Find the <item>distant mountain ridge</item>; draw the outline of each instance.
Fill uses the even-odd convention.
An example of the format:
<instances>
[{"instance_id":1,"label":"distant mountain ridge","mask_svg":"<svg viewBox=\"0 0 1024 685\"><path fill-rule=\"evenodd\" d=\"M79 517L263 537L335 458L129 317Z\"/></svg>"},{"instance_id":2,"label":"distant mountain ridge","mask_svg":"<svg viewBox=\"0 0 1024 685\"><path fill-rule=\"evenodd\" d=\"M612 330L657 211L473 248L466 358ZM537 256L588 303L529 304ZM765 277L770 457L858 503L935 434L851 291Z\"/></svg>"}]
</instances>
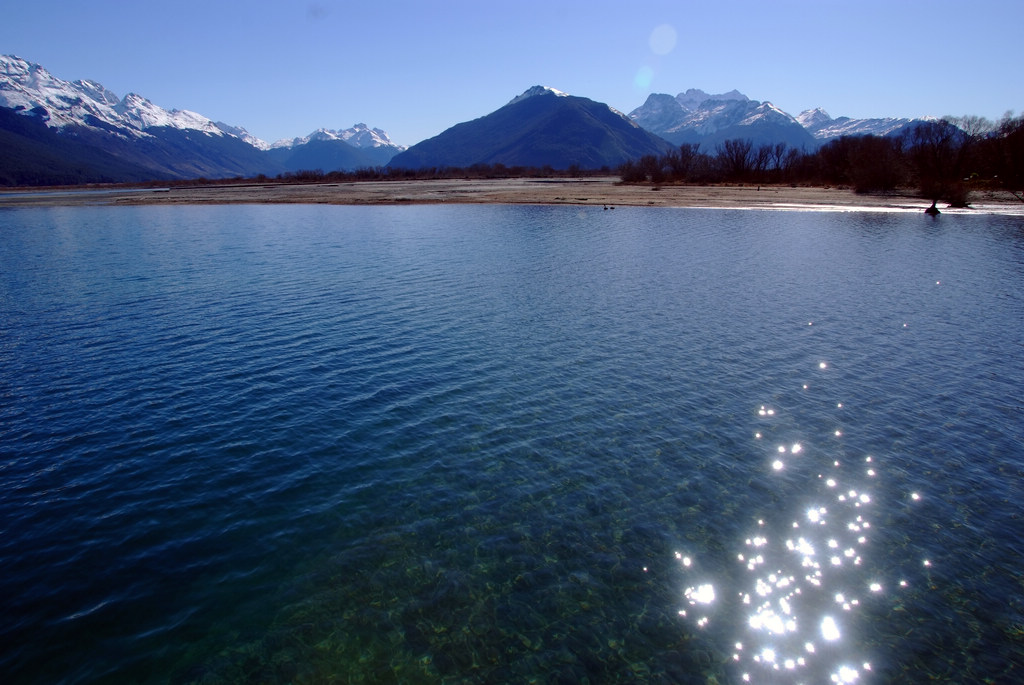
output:
<instances>
[{"instance_id":1,"label":"distant mountain ridge","mask_svg":"<svg viewBox=\"0 0 1024 685\"><path fill-rule=\"evenodd\" d=\"M79 126L96 130L113 131L122 136L139 138L152 135L146 129L157 128L170 128L195 131L219 136L230 135L259 148L268 146L241 128L215 122L199 114L186 110L167 110L134 93L129 93L121 98L97 82L78 80L70 82L54 77L43 67L14 56L4 55L0 57L0 105L18 111L36 112L37 116L51 127Z\"/></svg>"},{"instance_id":2,"label":"distant mountain ridge","mask_svg":"<svg viewBox=\"0 0 1024 685\"><path fill-rule=\"evenodd\" d=\"M346 130L318 129L307 136L280 140L269 146L269 155L292 170L307 169L351 169L384 166L397 154L405 150L406 146L396 145L386 132L378 128L371 128L362 122Z\"/></svg>"},{"instance_id":3,"label":"distant mountain ridge","mask_svg":"<svg viewBox=\"0 0 1024 685\"><path fill-rule=\"evenodd\" d=\"M709 94L701 90L692 88L675 96L664 94L651 94L643 105L630 112L630 117L640 125L676 144L697 143L707 148L713 148L729 139L750 139L755 145L784 143L797 149L812 150L830 139L846 135L895 135L917 120L900 118L854 119L844 117L834 119L821 108L806 111L795 117L767 102L754 101L736 90L720 94Z\"/></svg>"},{"instance_id":4,"label":"distant mountain ridge","mask_svg":"<svg viewBox=\"0 0 1024 685\"><path fill-rule=\"evenodd\" d=\"M340 132L323 129L300 139L273 146L249 134L244 128L214 121L193 111L161 108L139 94L129 93L122 98L95 81L65 81L54 76L41 66L10 55L0 57L0 109L6 113L0 120L0 138L5 144L5 153L0 160L0 184L42 184L234 177L318 169L330 170L382 166L405 147L394 144L384 131L360 124Z\"/></svg>"},{"instance_id":5,"label":"distant mountain ridge","mask_svg":"<svg viewBox=\"0 0 1024 685\"><path fill-rule=\"evenodd\" d=\"M412 146L392 159L389 166L403 168L448 167L466 167L476 164L534 167L597 169L615 167L630 159L649 154L662 154L671 148L671 144L637 125L624 115L605 104L581 97L572 96L550 87L534 86L490 114L471 121L458 124L434 137Z\"/></svg>"},{"instance_id":6,"label":"distant mountain ridge","mask_svg":"<svg viewBox=\"0 0 1024 685\"><path fill-rule=\"evenodd\" d=\"M886 136L898 133L915 122L924 119L894 118L883 118L853 119L846 117L832 118L823 108L816 108L811 110L806 110L795 117L800 124L819 141L824 142L831 139L843 136L864 135Z\"/></svg>"},{"instance_id":7,"label":"distant mountain ridge","mask_svg":"<svg viewBox=\"0 0 1024 685\"><path fill-rule=\"evenodd\" d=\"M651 94L643 105L630 113L630 118L643 127L676 144L700 144L709 149L730 139L740 138L749 139L755 144L773 144L781 142L798 149L813 149L816 145L814 137L794 118L768 102L763 103L755 101L736 91L718 95L711 95L695 88L673 97L665 94Z\"/></svg>"},{"instance_id":8,"label":"distant mountain ridge","mask_svg":"<svg viewBox=\"0 0 1024 685\"><path fill-rule=\"evenodd\" d=\"M628 116L610 106L544 86L531 87L494 112L454 126L409 148L394 143L385 131L359 123L346 130L320 128L306 136L266 143L241 127L218 122L190 110L164 109L135 92L120 97L94 80L62 81L40 65L9 55L0 58L0 185L217 178L383 167L466 167L478 164L499 164L507 166L595 169L610 168L645 155L658 155L681 144L701 144L707 151L731 139L746 139L757 145L782 143L808 152L838 136L896 135L919 120L895 118L860 119L832 118L820 107L793 117L768 102L758 102L737 91L715 94L692 88L674 96L654 93Z\"/></svg>"}]
</instances>

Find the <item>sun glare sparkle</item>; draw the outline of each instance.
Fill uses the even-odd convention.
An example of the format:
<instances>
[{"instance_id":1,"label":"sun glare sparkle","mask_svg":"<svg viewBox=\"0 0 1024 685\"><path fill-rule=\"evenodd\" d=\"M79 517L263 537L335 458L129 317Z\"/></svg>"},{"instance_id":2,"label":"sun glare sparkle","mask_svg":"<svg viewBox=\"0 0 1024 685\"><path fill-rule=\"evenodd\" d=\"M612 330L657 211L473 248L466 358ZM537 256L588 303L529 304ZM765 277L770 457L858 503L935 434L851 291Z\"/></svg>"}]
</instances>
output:
<instances>
[{"instance_id":1,"label":"sun glare sparkle","mask_svg":"<svg viewBox=\"0 0 1024 685\"><path fill-rule=\"evenodd\" d=\"M839 683L851 683L858 679L859 675L858 671L846 666L841 666L838 673L832 675L832 681Z\"/></svg>"},{"instance_id":2,"label":"sun glare sparkle","mask_svg":"<svg viewBox=\"0 0 1024 685\"><path fill-rule=\"evenodd\" d=\"M704 584L694 588L688 588L684 594L689 599L691 604L701 603L702 604L711 604L715 599L714 587L710 584Z\"/></svg>"},{"instance_id":3,"label":"sun glare sparkle","mask_svg":"<svg viewBox=\"0 0 1024 685\"><path fill-rule=\"evenodd\" d=\"M839 629L833 618L826 616L821 623L821 632L824 639L828 641L833 641L838 640L841 636Z\"/></svg>"}]
</instances>

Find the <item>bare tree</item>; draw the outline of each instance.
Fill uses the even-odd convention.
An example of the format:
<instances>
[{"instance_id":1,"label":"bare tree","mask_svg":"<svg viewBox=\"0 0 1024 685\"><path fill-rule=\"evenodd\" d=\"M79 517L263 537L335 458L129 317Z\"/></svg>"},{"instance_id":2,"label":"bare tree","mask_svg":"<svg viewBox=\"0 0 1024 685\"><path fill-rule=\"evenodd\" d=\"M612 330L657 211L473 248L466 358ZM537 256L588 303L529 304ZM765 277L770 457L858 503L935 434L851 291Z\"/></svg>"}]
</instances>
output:
<instances>
[{"instance_id":1,"label":"bare tree","mask_svg":"<svg viewBox=\"0 0 1024 685\"><path fill-rule=\"evenodd\" d=\"M784 142L780 142L775 144L771 151L773 168L778 171L782 171L786 155L788 145Z\"/></svg>"},{"instance_id":2,"label":"bare tree","mask_svg":"<svg viewBox=\"0 0 1024 685\"><path fill-rule=\"evenodd\" d=\"M752 163L752 149L753 145L751 139L728 139L722 145L716 146L716 158L726 178L733 180L746 180L750 174Z\"/></svg>"},{"instance_id":3,"label":"bare tree","mask_svg":"<svg viewBox=\"0 0 1024 685\"><path fill-rule=\"evenodd\" d=\"M962 181L962 172L964 133L950 121L944 120L924 122L913 127L908 135L909 151L917 171L920 190L922 195L934 203L941 200L949 202L952 206L967 206L966 190Z\"/></svg>"},{"instance_id":4,"label":"bare tree","mask_svg":"<svg viewBox=\"0 0 1024 685\"><path fill-rule=\"evenodd\" d=\"M1015 118L1008 112L1001 121L992 137L993 157L993 169L1000 185L1011 193L1018 199L1024 202L1024 115Z\"/></svg>"},{"instance_id":5,"label":"bare tree","mask_svg":"<svg viewBox=\"0 0 1024 685\"><path fill-rule=\"evenodd\" d=\"M759 177L763 177L769 167L773 153L773 146L769 144L761 144L753 154L753 160L752 165L754 173Z\"/></svg>"},{"instance_id":6,"label":"bare tree","mask_svg":"<svg viewBox=\"0 0 1024 685\"><path fill-rule=\"evenodd\" d=\"M683 181L687 180L694 170L695 164L699 154L699 144L683 144L679 148L666 153L664 159L666 167L674 180Z\"/></svg>"}]
</instances>

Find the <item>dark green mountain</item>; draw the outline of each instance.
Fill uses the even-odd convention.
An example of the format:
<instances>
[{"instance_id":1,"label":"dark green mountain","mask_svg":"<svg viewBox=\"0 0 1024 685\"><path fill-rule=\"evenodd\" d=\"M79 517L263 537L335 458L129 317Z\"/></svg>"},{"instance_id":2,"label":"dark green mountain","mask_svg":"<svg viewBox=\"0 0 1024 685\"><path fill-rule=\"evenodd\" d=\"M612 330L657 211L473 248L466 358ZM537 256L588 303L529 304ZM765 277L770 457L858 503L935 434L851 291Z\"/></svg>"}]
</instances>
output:
<instances>
[{"instance_id":1,"label":"dark green mountain","mask_svg":"<svg viewBox=\"0 0 1024 685\"><path fill-rule=\"evenodd\" d=\"M389 163L389 167L415 169L429 167L467 167L476 164L502 164L506 166L549 167L566 170L574 165L584 169L612 168L628 160L651 154L660 155L673 148L672 144L643 129L606 105L586 98L569 96L547 88L535 86L494 112L478 119L453 126L435 137L424 141L395 156Z\"/></svg>"}]
</instances>

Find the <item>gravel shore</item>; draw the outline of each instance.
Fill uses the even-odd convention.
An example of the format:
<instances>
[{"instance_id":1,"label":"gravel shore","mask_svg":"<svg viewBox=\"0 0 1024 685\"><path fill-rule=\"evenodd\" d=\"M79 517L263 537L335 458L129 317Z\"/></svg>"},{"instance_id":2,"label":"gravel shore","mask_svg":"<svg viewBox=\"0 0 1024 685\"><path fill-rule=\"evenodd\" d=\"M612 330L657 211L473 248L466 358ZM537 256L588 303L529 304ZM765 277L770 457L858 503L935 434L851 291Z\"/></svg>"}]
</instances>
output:
<instances>
[{"instance_id":1,"label":"gravel shore","mask_svg":"<svg viewBox=\"0 0 1024 685\"><path fill-rule=\"evenodd\" d=\"M456 179L307 184L234 184L148 188L50 189L34 191L0 191L0 206L136 205L213 204L326 204L352 205L461 203L594 205L604 207L627 206L834 210L923 211L931 203L908 194L861 195L844 188L738 185L699 186L695 185L624 185L615 177L594 178ZM971 199L974 211L994 211L1000 213L1024 213L1024 204L1007 192L974 193Z\"/></svg>"}]
</instances>

